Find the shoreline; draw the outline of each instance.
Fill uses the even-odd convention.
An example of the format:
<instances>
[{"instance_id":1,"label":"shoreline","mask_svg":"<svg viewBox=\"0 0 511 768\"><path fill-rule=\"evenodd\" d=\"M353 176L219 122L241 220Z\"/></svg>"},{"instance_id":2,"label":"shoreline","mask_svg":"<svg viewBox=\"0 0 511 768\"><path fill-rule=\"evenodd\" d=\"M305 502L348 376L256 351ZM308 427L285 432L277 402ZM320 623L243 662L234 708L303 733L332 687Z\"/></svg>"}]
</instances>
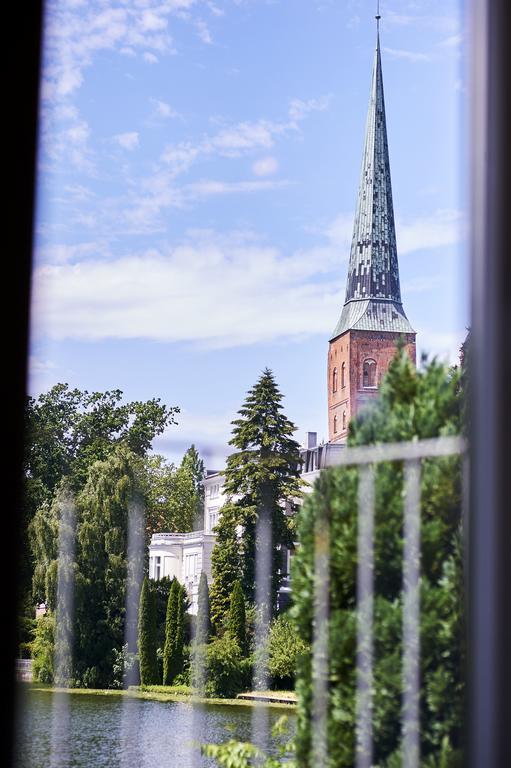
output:
<instances>
[{"instance_id":1,"label":"shoreline","mask_svg":"<svg viewBox=\"0 0 511 768\"><path fill-rule=\"evenodd\" d=\"M240 693L241 698L208 698L196 696L192 693L174 692L163 687L155 686L146 688L133 686L127 689L103 689L65 688L37 683L20 683L20 685L28 685L32 691L51 693L63 693L71 695L114 696L164 702L184 703L197 706L206 706L210 705L219 706L260 707L276 708L294 712L296 708L296 700L292 700L293 693L289 691L288 696L279 697L277 692L250 692Z\"/></svg>"}]
</instances>

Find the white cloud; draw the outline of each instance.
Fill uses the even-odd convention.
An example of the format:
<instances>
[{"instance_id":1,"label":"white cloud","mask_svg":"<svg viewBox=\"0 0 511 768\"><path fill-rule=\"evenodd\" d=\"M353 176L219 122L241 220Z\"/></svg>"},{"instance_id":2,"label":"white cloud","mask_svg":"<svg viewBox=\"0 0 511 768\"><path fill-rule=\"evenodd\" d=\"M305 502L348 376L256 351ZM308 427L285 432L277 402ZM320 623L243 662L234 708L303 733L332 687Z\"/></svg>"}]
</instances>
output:
<instances>
[{"instance_id":1,"label":"white cloud","mask_svg":"<svg viewBox=\"0 0 511 768\"><path fill-rule=\"evenodd\" d=\"M162 118L172 118L179 117L179 113L174 110L171 105L166 102L156 99L151 99L151 103L154 105L155 111L156 116Z\"/></svg>"},{"instance_id":2,"label":"white cloud","mask_svg":"<svg viewBox=\"0 0 511 768\"><path fill-rule=\"evenodd\" d=\"M398 253L404 254L419 250L424 250L452 245L460 241L464 236L465 223L463 214L459 211L450 209L440 209L429 215L407 221L403 221L398 218L396 222Z\"/></svg>"},{"instance_id":3,"label":"white cloud","mask_svg":"<svg viewBox=\"0 0 511 768\"><path fill-rule=\"evenodd\" d=\"M196 27L198 35L202 42L208 45L212 45L213 41L210 31L206 23L202 20L198 20L196 23Z\"/></svg>"},{"instance_id":4,"label":"white cloud","mask_svg":"<svg viewBox=\"0 0 511 768\"><path fill-rule=\"evenodd\" d=\"M108 255L108 248L105 241L91 241L74 244L69 244L57 243L38 248L35 253L35 259L38 264L44 263L61 264L75 262L93 257L104 257Z\"/></svg>"},{"instance_id":5,"label":"white cloud","mask_svg":"<svg viewBox=\"0 0 511 768\"><path fill-rule=\"evenodd\" d=\"M341 214L322 230L317 244L288 254L264 243L252 233L240 232L220 236L209 230L190 232L187 240L176 246L107 260L87 257L92 244L82 244L82 260L72 259L78 251L58 254L57 263L41 265L34 274L34 334L56 339L70 338L92 340L111 338L143 338L166 342L178 341L228 347L328 333L343 300L342 265L348 260L353 215ZM439 211L401 226L401 253L444 247L457 241L461 235L461 215L454 211ZM242 182L226 185L222 182L202 181L189 186L189 194L205 195L262 190L275 181ZM435 290L431 279L418 276L409 288L416 291ZM431 341L431 349L453 351L457 338ZM426 334L421 343L426 348L429 342ZM141 211L142 221L149 212Z\"/></svg>"},{"instance_id":6,"label":"white cloud","mask_svg":"<svg viewBox=\"0 0 511 768\"><path fill-rule=\"evenodd\" d=\"M115 135L112 139L122 148L131 151L135 149L139 144L139 136L138 132L132 131L134 132L127 132Z\"/></svg>"},{"instance_id":7,"label":"white cloud","mask_svg":"<svg viewBox=\"0 0 511 768\"><path fill-rule=\"evenodd\" d=\"M401 59L415 63L416 62L427 62L431 61L431 55L407 50L384 47L383 49L385 53L396 59Z\"/></svg>"},{"instance_id":8,"label":"white cloud","mask_svg":"<svg viewBox=\"0 0 511 768\"><path fill-rule=\"evenodd\" d=\"M91 0L83 4L50 0L46 5L45 45L46 60L43 72L43 99L59 99L69 96L82 85L84 72L93 62L96 55L103 51L116 51L125 55L131 55L140 50L147 61L157 61L156 55L172 54L174 50L172 39L168 31L168 22L170 17L192 7L197 0L144 0L140 2L128 2L116 7L105 7L103 0Z\"/></svg>"},{"instance_id":9,"label":"white cloud","mask_svg":"<svg viewBox=\"0 0 511 768\"><path fill-rule=\"evenodd\" d=\"M195 199L199 197L206 197L237 193L248 193L271 190L281 188L290 184L286 181L255 181L251 180L247 181L226 182L215 180L203 180L186 185L182 191L185 200Z\"/></svg>"},{"instance_id":10,"label":"white cloud","mask_svg":"<svg viewBox=\"0 0 511 768\"><path fill-rule=\"evenodd\" d=\"M151 52L144 52L143 57L143 58L147 63L151 64L155 64L159 61L158 60L157 56Z\"/></svg>"},{"instance_id":11,"label":"white cloud","mask_svg":"<svg viewBox=\"0 0 511 768\"><path fill-rule=\"evenodd\" d=\"M319 111L324 111L328 109L330 105L332 97L330 94L317 98L313 98L305 101L297 98L291 100L289 107L289 116L292 122L298 122L304 119L310 112Z\"/></svg>"},{"instance_id":12,"label":"white cloud","mask_svg":"<svg viewBox=\"0 0 511 768\"><path fill-rule=\"evenodd\" d=\"M461 346L467 335L467 330L465 329L452 332L444 332L432 331L426 328L421 330L417 337L418 349L417 359L420 360L420 356L424 353L430 358L435 356L440 360L452 365L459 364L459 351Z\"/></svg>"},{"instance_id":13,"label":"white cloud","mask_svg":"<svg viewBox=\"0 0 511 768\"><path fill-rule=\"evenodd\" d=\"M318 264L307 251L285 257L276 249L236 237L233 241L204 237L183 244L167 252L152 251L109 261L84 261L70 265L47 265L36 270L34 281L34 333L56 339L77 338L93 340L109 338L149 338L162 341L188 341L220 346L234 346L328 331L340 300L339 285L310 283L309 278L318 273Z\"/></svg>"},{"instance_id":14,"label":"white cloud","mask_svg":"<svg viewBox=\"0 0 511 768\"><path fill-rule=\"evenodd\" d=\"M322 111L328 108L331 99L327 96L305 101L294 99L290 102L287 120L275 121L264 119L253 121L245 121L221 127L215 135L207 135L197 142L188 141L173 145L168 145L162 154L161 159L170 169L174 177L185 172L200 158L213 155L231 158L235 158L261 150L267 150L273 147L277 139L297 130L299 122L303 121L311 111Z\"/></svg>"},{"instance_id":15,"label":"white cloud","mask_svg":"<svg viewBox=\"0 0 511 768\"><path fill-rule=\"evenodd\" d=\"M276 158L271 156L261 158L254 162L252 167L253 173L257 176L267 176L272 175L277 172L278 168L278 162Z\"/></svg>"}]
</instances>

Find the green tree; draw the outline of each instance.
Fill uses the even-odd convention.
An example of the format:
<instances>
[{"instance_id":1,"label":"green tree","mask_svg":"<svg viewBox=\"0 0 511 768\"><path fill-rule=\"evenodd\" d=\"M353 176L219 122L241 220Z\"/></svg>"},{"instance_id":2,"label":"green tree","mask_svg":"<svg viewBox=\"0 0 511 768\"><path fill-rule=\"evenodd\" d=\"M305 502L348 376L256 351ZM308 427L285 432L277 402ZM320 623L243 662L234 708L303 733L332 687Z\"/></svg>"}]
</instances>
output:
<instances>
[{"instance_id":1,"label":"green tree","mask_svg":"<svg viewBox=\"0 0 511 768\"><path fill-rule=\"evenodd\" d=\"M237 641L242 655L246 655L247 649L246 622L245 601L240 582L236 581L234 585L230 600L230 608L228 617L227 628L231 636Z\"/></svg>"},{"instance_id":2,"label":"green tree","mask_svg":"<svg viewBox=\"0 0 511 768\"><path fill-rule=\"evenodd\" d=\"M463 607L461 544L461 470L458 456L423 461L421 485L421 750L424 760L434 764L450 753L448 765L459 759L463 703ZM312 643L313 622L315 545L322 532L330 531L330 575L328 593L323 595L329 606L328 639L329 648L327 736L331 766L352 766L354 762L356 664L356 605L358 470L339 467L322 472L313 492L299 513L299 546L293 565L293 616L299 635L306 643ZM377 465L375 490L374 653L373 735L375 764L387 768L399 761L401 711L403 471L399 463ZM459 372L432 361L417 372L405 352L398 351L382 384L378 401L373 407L361 412L350 426L349 444L356 445L458 434L461 428L461 400L459 392ZM300 767L312 766L312 667L310 655L300 657L296 689L298 694L297 760Z\"/></svg>"},{"instance_id":3,"label":"green tree","mask_svg":"<svg viewBox=\"0 0 511 768\"><path fill-rule=\"evenodd\" d=\"M211 633L210 605L208 583L206 574L202 571L200 576L198 592L198 608L196 622L195 643L199 644L205 644L209 641Z\"/></svg>"},{"instance_id":4,"label":"green tree","mask_svg":"<svg viewBox=\"0 0 511 768\"><path fill-rule=\"evenodd\" d=\"M270 628L268 647L269 662L268 669L274 685L281 688L293 688L299 659L310 654L310 647L297 633L295 624L287 612L276 617L272 622Z\"/></svg>"},{"instance_id":5,"label":"green tree","mask_svg":"<svg viewBox=\"0 0 511 768\"><path fill-rule=\"evenodd\" d=\"M148 481L147 494L147 525L149 533L165 531L170 532L187 532L193 529L202 513L203 503L203 488L201 481L204 476L204 468L203 463L193 445L185 454L179 468L168 462L162 457L157 455L148 457L146 463Z\"/></svg>"},{"instance_id":6,"label":"green tree","mask_svg":"<svg viewBox=\"0 0 511 768\"><path fill-rule=\"evenodd\" d=\"M140 598L138 622L138 650L139 658L140 678L142 685L155 685L159 683L157 652L156 602L156 598L155 593L151 590L148 578L144 577Z\"/></svg>"},{"instance_id":7,"label":"green tree","mask_svg":"<svg viewBox=\"0 0 511 768\"><path fill-rule=\"evenodd\" d=\"M137 563L127 561L128 518L133 504L138 503L143 467L141 460L126 447L121 445L104 461L98 461L91 466L86 485L78 497L79 520L77 536L77 562L75 646L76 679L86 687L108 687L111 681L114 649L120 650L124 644L127 582Z\"/></svg>"},{"instance_id":8,"label":"green tree","mask_svg":"<svg viewBox=\"0 0 511 768\"><path fill-rule=\"evenodd\" d=\"M299 446L292 436L297 429L284 414L281 403L283 396L279 391L272 372L266 368L254 387L248 392L245 402L239 412L240 417L233 422L233 430L230 444L237 450L227 458L225 492L236 499L234 507L237 513L237 523L242 527L241 548L241 581L244 594L249 603L254 602L256 552L268 547L268 542L260 532L258 521L271 531L272 572L269 593L264 599L271 613L275 608L277 594L281 580L281 547L291 547L293 538L292 519L285 511L291 512L296 509L296 502L302 494Z\"/></svg>"},{"instance_id":9,"label":"green tree","mask_svg":"<svg viewBox=\"0 0 511 768\"><path fill-rule=\"evenodd\" d=\"M205 648L206 682L205 692L207 697L217 697L226 698L236 696L244 687L245 670L241 653L238 642L226 632L222 637L216 638L207 646L197 647L199 651Z\"/></svg>"},{"instance_id":10,"label":"green tree","mask_svg":"<svg viewBox=\"0 0 511 768\"><path fill-rule=\"evenodd\" d=\"M31 651L33 668L33 677L35 681L50 684L54 682L54 664L55 642L55 620L53 615L48 614L37 619L35 624Z\"/></svg>"},{"instance_id":11,"label":"green tree","mask_svg":"<svg viewBox=\"0 0 511 768\"><path fill-rule=\"evenodd\" d=\"M21 572L21 589L24 596L32 590L36 599L41 599L44 592L45 570L54 558L51 551L53 544L47 539L55 518L51 507L63 481L75 495L82 490L87 480L89 468L98 460L105 460L116 447L123 445L139 456L143 456L151 446L153 438L169 424L175 423L175 416L179 409L161 404L158 399L123 403L121 390L91 393L69 388L68 384L58 384L37 398L28 398L26 408L26 431L24 468L25 490L22 514L23 521L24 555ZM40 537L34 533L37 528L40 534L45 526L44 547L39 546ZM40 510L39 520L34 521Z\"/></svg>"},{"instance_id":12,"label":"green tree","mask_svg":"<svg viewBox=\"0 0 511 768\"><path fill-rule=\"evenodd\" d=\"M165 643L163 653L163 685L171 685L176 677L183 671L183 657L185 613L185 599L184 588L180 585L178 580L174 579L170 590L167 607Z\"/></svg>"},{"instance_id":13,"label":"green tree","mask_svg":"<svg viewBox=\"0 0 511 768\"><path fill-rule=\"evenodd\" d=\"M227 502L222 506L220 520L215 528L216 538L215 545L211 554L212 582L210 593L211 619L214 631L219 634L226 620L230 606L230 597L236 581L241 579L242 573L240 551L240 543L238 533L238 520L239 510L234 504Z\"/></svg>"},{"instance_id":14,"label":"green tree","mask_svg":"<svg viewBox=\"0 0 511 768\"><path fill-rule=\"evenodd\" d=\"M204 490L203 481L206 475L204 463L194 445L192 444L190 448L185 452L181 465L181 469L188 474L192 481L194 492L194 502L195 512L193 522L193 529L202 528L203 523L204 503Z\"/></svg>"}]
</instances>

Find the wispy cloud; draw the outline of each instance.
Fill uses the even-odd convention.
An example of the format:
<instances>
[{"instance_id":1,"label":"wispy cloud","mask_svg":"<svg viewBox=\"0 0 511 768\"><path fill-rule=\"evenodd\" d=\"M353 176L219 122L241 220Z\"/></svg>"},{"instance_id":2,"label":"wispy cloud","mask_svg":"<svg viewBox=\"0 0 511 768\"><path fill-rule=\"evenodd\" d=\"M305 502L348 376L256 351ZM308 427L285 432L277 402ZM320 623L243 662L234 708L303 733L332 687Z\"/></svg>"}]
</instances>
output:
<instances>
[{"instance_id":1,"label":"wispy cloud","mask_svg":"<svg viewBox=\"0 0 511 768\"><path fill-rule=\"evenodd\" d=\"M147 0L142 3L128 2L118 6L108 7L100 0L91 0L86 3L68 1L50 0L46 5L45 47L46 51L42 92L43 99L55 100L69 96L82 85L85 71L93 62L99 52L114 51L130 55L140 52L148 60L153 60L157 56L174 53L173 41L168 29L169 17L196 4L196 0L167 0L163 3L156 0Z\"/></svg>"},{"instance_id":2,"label":"wispy cloud","mask_svg":"<svg viewBox=\"0 0 511 768\"><path fill-rule=\"evenodd\" d=\"M268 156L259 159L253 163L252 168L254 174L261 177L273 175L277 172L279 166L276 158L272 156Z\"/></svg>"},{"instance_id":3,"label":"wispy cloud","mask_svg":"<svg viewBox=\"0 0 511 768\"><path fill-rule=\"evenodd\" d=\"M123 149L130 151L134 150L139 144L139 136L138 132L133 131L114 135L112 140L119 145Z\"/></svg>"},{"instance_id":4,"label":"wispy cloud","mask_svg":"<svg viewBox=\"0 0 511 768\"><path fill-rule=\"evenodd\" d=\"M432 55L403 49L396 49L385 47L383 47L384 52L393 58L400 59L412 62L428 62L432 60Z\"/></svg>"},{"instance_id":5,"label":"wispy cloud","mask_svg":"<svg viewBox=\"0 0 511 768\"><path fill-rule=\"evenodd\" d=\"M450 209L439 209L431 214L418 217L405 221L398 217L396 223L398 251L401 255L415 251L424 250L452 245L458 242L464 237L465 229L465 220L461 211Z\"/></svg>"}]
</instances>

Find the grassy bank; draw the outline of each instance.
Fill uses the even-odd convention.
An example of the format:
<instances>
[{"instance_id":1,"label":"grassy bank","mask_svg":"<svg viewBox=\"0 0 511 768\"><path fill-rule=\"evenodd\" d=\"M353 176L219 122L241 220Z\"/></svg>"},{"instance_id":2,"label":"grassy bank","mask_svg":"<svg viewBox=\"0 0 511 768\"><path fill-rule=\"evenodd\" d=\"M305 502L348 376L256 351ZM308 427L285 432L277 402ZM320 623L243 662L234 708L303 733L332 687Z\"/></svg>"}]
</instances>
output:
<instances>
[{"instance_id":1,"label":"grassy bank","mask_svg":"<svg viewBox=\"0 0 511 768\"><path fill-rule=\"evenodd\" d=\"M294 694L289 691L275 691L257 692L259 701L243 698L205 698L194 695L192 689L186 686L147 686L131 687L126 690L108 689L61 688L35 683L30 685L31 690L53 693L63 692L72 695L106 696L134 698L164 702L178 702L206 706L211 705L247 707L262 706L291 710L295 708ZM269 700L281 697L281 701ZM250 695L249 691L242 695Z\"/></svg>"}]
</instances>

